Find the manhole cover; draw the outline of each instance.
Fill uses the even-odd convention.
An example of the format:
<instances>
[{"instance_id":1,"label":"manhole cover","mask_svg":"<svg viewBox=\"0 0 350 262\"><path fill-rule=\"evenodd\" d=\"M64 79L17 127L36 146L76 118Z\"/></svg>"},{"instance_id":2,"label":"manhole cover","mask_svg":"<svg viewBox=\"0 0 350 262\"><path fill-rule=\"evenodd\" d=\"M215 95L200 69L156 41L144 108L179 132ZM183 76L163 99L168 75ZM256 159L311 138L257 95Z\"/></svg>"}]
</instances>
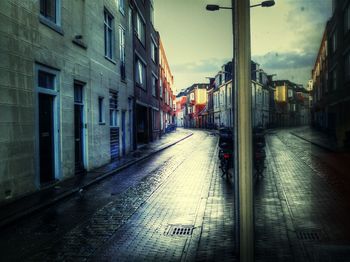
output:
<instances>
[{"instance_id":1,"label":"manhole cover","mask_svg":"<svg viewBox=\"0 0 350 262\"><path fill-rule=\"evenodd\" d=\"M302 241L320 241L324 239L325 237L324 233L320 230L301 230L296 232L297 236L298 239Z\"/></svg>"},{"instance_id":2,"label":"manhole cover","mask_svg":"<svg viewBox=\"0 0 350 262\"><path fill-rule=\"evenodd\" d=\"M178 225L168 225L165 232L165 235L170 236L187 236L192 235L194 227L193 225L180 225L176 224Z\"/></svg>"}]
</instances>

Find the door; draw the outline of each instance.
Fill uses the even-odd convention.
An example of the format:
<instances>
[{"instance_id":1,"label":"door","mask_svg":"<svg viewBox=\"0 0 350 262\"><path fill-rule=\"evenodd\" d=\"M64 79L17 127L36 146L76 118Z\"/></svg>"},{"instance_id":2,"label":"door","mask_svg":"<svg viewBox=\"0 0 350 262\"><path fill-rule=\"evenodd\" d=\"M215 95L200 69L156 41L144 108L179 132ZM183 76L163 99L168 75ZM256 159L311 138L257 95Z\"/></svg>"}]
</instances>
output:
<instances>
[{"instance_id":1,"label":"door","mask_svg":"<svg viewBox=\"0 0 350 262\"><path fill-rule=\"evenodd\" d=\"M40 182L41 184L46 183L53 181L55 177L54 174L54 143L53 120L53 96L39 93L39 154Z\"/></svg>"},{"instance_id":2,"label":"door","mask_svg":"<svg viewBox=\"0 0 350 262\"><path fill-rule=\"evenodd\" d=\"M125 122L126 112L124 111L122 111L122 155L124 156L126 152L126 137Z\"/></svg>"},{"instance_id":3,"label":"door","mask_svg":"<svg viewBox=\"0 0 350 262\"><path fill-rule=\"evenodd\" d=\"M80 84L75 83L74 86L74 132L75 154L75 174L80 174L84 172L84 168L83 145L83 103L82 94L83 86Z\"/></svg>"}]
</instances>

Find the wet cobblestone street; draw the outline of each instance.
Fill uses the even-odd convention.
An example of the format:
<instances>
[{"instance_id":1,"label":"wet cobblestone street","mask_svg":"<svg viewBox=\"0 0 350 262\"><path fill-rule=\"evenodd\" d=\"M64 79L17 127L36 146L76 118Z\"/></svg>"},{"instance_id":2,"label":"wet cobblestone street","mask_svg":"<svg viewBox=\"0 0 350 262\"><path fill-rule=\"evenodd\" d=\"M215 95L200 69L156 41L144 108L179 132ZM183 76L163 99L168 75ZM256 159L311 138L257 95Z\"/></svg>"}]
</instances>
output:
<instances>
[{"instance_id":1,"label":"wet cobblestone street","mask_svg":"<svg viewBox=\"0 0 350 262\"><path fill-rule=\"evenodd\" d=\"M54 205L21 220L16 224L0 229L0 245L1 261L238 261L234 252L236 245L234 238L234 195L233 184L221 177L217 156L217 143L218 137L209 131L191 130L193 135L173 146L103 180L84 191ZM264 177L254 181L255 243L255 261L333 261L350 261L350 225L348 181L346 165L347 154L331 152L311 144L296 135L299 129L268 131L266 151L267 155ZM172 234L176 228L189 230L190 234L180 235Z\"/></svg>"}]
</instances>

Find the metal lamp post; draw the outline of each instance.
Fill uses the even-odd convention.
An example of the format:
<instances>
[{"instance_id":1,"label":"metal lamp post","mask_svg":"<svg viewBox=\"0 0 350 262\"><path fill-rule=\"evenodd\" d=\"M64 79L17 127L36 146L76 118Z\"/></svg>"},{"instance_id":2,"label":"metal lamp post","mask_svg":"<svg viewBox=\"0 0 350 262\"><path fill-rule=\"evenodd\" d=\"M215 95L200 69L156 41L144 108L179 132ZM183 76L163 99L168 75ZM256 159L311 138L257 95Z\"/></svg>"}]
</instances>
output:
<instances>
[{"instance_id":1,"label":"metal lamp post","mask_svg":"<svg viewBox=\"0 0 350 262\"><path fill-rule=\"evenodd\" d=\"M250 6L249 1L243 0L232 0L232 7L222 7L218 5L206 5L207 11L216 11L220 9L232 9L233 37L233 73L235 84L233 99L235 118L234 116L235 126L234 143L238 157L234 158L235 174L235 201L236 207L235 211L236 225L236 242L240 246L236 246L240 257L240 262L250 262L254 261L254 221L253 198L252 152L252 128L251 105L251 69L250 14L250 7L254 7L258 6L265 7L269 7L274 5L275 1L264 1L259 4Z\"/></svg>"}]
</instances>

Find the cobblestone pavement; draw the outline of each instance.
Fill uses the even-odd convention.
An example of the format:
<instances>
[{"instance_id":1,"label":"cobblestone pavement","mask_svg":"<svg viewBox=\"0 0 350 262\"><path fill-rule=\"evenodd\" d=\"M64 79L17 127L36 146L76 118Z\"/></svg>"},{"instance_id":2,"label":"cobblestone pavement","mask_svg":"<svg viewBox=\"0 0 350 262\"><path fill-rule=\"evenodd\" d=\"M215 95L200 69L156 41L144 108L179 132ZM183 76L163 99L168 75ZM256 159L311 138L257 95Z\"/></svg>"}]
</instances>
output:
<instances>
[{"instance_id":1,"label":"cobblestone pavement","mask_svg":"<svg viewBox=\"0 0 350 262\"><path fill-rule=\"evenodd\" d=\"M234 204L233 183L221 178L217 158L217 137L206 131L193 130L193 136L144 161L138 163L88 188L81 196L77 195L70 199L59 203L10 227L0 230L0 261L238 261L234 253L236 245L234 238ZM273 262L282 261L294 261L327 262L350 261L350 206L346 164L332 152L322 149L292 134L290 130L277 130L267 135L267 160L263 178L254 181L255 243L255 261Z\"/></svg>"},{"instance_id":2,"label":"cobblestone pavement","mask_svg":"<svg viewBox=\"0 0 350 262\"><path fill-rule=\"evenodd\" d=\"M209 186L213 175L219 176L213 171L216 164L215 144L216 140L209 136L202 138L190 155L185 156L184 160L180 168L174 170L165 183L161 185L145 203L117 233L114 237L110 239L109 244L104 246L94 254L93 261L115 261L116 257L120 261L169 261L192 260L195 255L196 247L196 243L202 232L202 222L206 201L209 191ZM193 228L193 235L173 235L173 231L174 227L184 227Z\"/></svg>"},{"instance_id":3,"label":"cobblestone pavement","mask_svg":"<svg viewBox=\"0 0 350 262\"><path fill-rule=\"evenodd\" d=\"M279 130L267 137L271 159L270 163L276 185L276 189L282 204L290 243L294 249L294 254L308 261L350 261L350 204L349 199L348 166L333 153L316 146L291 134L289 130Z\"/></svg>"},{"instance_id":4,"label":"cobblestone pavement","mask_svg":"<svg viewBox=\"0 0 350 262\"><path fill-rule=\"evenodd\" d=\"M78 195L54 206L15 225L2 230L0 240L1 261L85 261L90 259L98 261L105 260L118 261L133 260L137 261L150 260L162 261L195 260L199 238L206 239L206 233L220 227L216 232L228 229L232 224L231 215L216 205L214 200L219 194L212 192L226 183L218 173L216 144L218 139L209 132L201 131L194 131L194 135L157 155L104 180L84 192L83 196ZM212 253L217 254L217 250L224 251L222 245L217 245L220 235L216 234L216 239L211 236L209 243L204 240L200 242L201 254L207 253L208 261ZM180 225L193 228L193 235L173 236L170 230ZM225 259L232 258L232 242L227 233L226 244ZM211 181L215 181L216 187L210 187ZM220 221L225 216L225 228ZM207 200L212 210L206 209ZM225 203L225 199L221 198L221 203Z\"/></svg>"}]
</instances>

